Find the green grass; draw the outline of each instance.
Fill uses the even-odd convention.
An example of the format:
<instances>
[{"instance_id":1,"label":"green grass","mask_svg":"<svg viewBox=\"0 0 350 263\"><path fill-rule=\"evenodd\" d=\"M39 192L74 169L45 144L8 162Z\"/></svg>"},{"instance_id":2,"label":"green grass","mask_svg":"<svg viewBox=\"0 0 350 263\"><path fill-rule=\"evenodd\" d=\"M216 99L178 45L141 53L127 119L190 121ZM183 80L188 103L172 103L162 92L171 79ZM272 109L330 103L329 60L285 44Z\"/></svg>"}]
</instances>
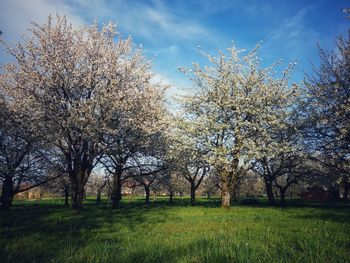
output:
<instances>
[{"instance_id":1,"label":"green grass","mask_svg":"<svg viewBox=\"0 0 350 263\"><path fill-rule=\"evenodd\" d=\"M219 208L219 200L208 201L200 199L196 207L187 206L188 200L177 199L172 207L164 200L159 199L149 208L144 207L141 199L123 200L123 208L119 210L111 210L105 205L95 206L92 200L88 201L83 211L77 212L62 207L62 200L53 200L16 202L12 210L0 213L0 262L156 262L328 262L350 262L350 206L329 207L321 205L303 205L298 202L287 208L269 207L265 205L248 206L236 205L227 210Z\"/></svg>"}]
</instances>

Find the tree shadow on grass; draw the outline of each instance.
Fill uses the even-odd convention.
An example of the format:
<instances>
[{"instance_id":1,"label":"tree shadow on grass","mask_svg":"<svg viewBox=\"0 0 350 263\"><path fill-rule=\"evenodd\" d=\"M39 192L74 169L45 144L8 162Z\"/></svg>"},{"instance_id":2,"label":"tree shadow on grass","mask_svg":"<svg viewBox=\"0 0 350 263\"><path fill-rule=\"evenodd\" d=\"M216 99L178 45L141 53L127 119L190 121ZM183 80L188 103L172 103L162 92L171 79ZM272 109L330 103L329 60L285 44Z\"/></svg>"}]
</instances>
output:
<instances>
[{"instance_id":1,"label":"tree shadow on grass","mask_svg":"<svg viewBox=\"0 0 350 263\"><path fill-rule=\"evenodd\" d=\"M59 205L41 204L34 204L16 205L10 211L1 213L0 218L0 262L46 262L53 258L58 258L69 250L73 253L83 248L96 233L102 235L108 231L109 227L117 222L120 227L126 228L132 231L141 224L145 227L149 227L155 222L159 223L167 220L165 211L158 211L155 214L152 209L148 209L140 207L125 207L121 209L108 209L104 206L98 206L88 203L82 211L73 211ZM118 238L113 237L114 244L118 244ZM147 215L152 212L152 216Z\"/></svg>"},{"instance_id":2,"label":"tree shadow on grass","mask_svg":"<svg viewBox=\"0 0 350 263\"><path fill-rule=\"evenodd\" d=\"M306 210L301 214L295 215L292 216L301 219L310 220L314 220L329 221L339 223L347 223L350 227L350 210L349 210L342 208L336 208L332 210L329 209L325 210L312 211Z\"/></svg>"},{"instance_id":3,"label":"tree shadow on grass","mask_svg":"<svg viewBox=\"0 0 350 263\"><path fill-rule=\"evenodd\" d=\"M345 210L350 210L350 204L348 201L347 203L343 202L325 202L309 201L305 201L298 199L290 200L285 203L286 204L282 204L278 201L277 200L274 204L270 204L264 199L257 199L257 202L253 204L244 204L244 199L239 199L232 202L232 206L256 207L265 208L263 207L270 208L318 208L324 210L330 209Z\"/></svg>"},{"instance_id":4,"label":"tree shadow on grass","mask_svg":"<svg viewBox=\"0 0 350 263\"><path fill-rule=\"evenodd\" d=\"M268 204L266 200L260 201L256 204L242 204L239 202L234 203L232 207L249 207L254 208L281 209L289 212L291 208L296 211L300 210L300 213L295 214L291 214L292 217L309 220L316 220L329 221L341 223L350 222L350 204L341 202L307 202L300 200L292 200L285 204L283 206L277 203L273 205Z\"/></svg>"},{"instance_id":5,"label":"tree shadow on grass","mask_svg":"<svg viewBox=\"0 0 350 263\"><path fill-rule=\"evenodd\" d=\"M190 198L175 198L172 203L165 199L161 199L154 201L151 205L151 206L158 207L192 207L191 203ZM194 208L195 207L220 207L221 203L221 202L220 198L205 199L203 198L197 198L195 202Z\"/></svg>"}]
</instances>

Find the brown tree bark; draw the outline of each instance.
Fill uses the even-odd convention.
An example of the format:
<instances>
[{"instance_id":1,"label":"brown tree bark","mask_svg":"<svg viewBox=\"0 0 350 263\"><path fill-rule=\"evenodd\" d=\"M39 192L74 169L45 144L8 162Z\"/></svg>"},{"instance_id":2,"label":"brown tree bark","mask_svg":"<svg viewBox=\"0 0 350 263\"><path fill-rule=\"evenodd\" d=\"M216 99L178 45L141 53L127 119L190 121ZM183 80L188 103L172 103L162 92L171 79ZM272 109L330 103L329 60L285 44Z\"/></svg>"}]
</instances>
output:
<instances>
[{"instance_id":1,"label":"brown tree bark","mask_svg":"<svg viewBox=\"0 0 350 263\"><path fill-rule=\"evenodd\" d=\"M230 171L224 170L221 173L221 185L222 183L221 189L222 207L225 208L229 208L231 203L231 191L235 194L233 187L235 186L238 179L238 169L239 159L235 157L232 161L231 167Z\"/></svg>"},{"instance_id":2,"label":"brown tree bark","mask_svg":"<svg viewBox=\"0 0 350 263\"><path fill-rule=\"evenodd\" d=\"M230 208L230 202L231 196L230 192L229 183L228 184L227 180L223 180L225 181L222 181L221 191L222 205L220 205L224 208Z\"/></svg>"},{"instance_id":3,"label":"brown tree bark","mask_svg":"<svg viewBox=\"0 0 350 263\"><path fill-rule=\"evenodd\" d=\"M78 210L83 208L84 190L84 184L80 177L72 176L71 177L71 207L72 209L76 209Z\"/></svg>"}]
</instances>

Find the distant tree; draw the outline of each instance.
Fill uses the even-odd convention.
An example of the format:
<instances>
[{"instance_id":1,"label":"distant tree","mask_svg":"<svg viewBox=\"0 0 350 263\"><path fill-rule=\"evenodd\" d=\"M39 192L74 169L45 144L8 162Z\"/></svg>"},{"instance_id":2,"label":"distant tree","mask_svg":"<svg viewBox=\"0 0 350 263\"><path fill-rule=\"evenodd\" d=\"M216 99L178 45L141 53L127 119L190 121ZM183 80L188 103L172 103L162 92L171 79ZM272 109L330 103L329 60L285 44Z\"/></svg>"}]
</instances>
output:
<instances>
[{"instance_id":1,"label":"distant tree","mask_svg":"<svg viewBox=\"0 0 350 263\"><path fill-rule=\"evenodd\" d=\"M173 199L175 195L185 191L188 187L188 183L181 174L177 171L173 170L169 168L164 176L160 177L160 182L164 190L168 191L169 197L169 203L173 203Z\"/></svg>"},{"instance_id":2,"label":"distant tree","mask_svg":"<svg viewBox=\"0 0 350 263\"><path fill-rule=\"evenodd\" d=\"M152 129L154 124L146 112L161 110L163 89L156 84L151 84L150 80L152 76L149 62L144 57L141 50L135 48L131 38L122 39L114 24L110 23L99 30L98 24L77 28L73 28L66 18L58 16L55 22L50 15L47 23L43 25L33 24L29 30L33 37L23 39L24 43L7 49L15 59L15 63L4 67L4 72L1 76L1 86L16 102L17 111L23 109L36 118L36 124L37 130L54 149L57 154L65 159L65 172L69 175L71 186L71 207L79 210L82 206L85 186L93 169L98 163L109 145L102 142L102 138L105 134L118 136L119 127L126 125L133 125L145 130ZM151 100L155 105L146 103Z\"/></svg>"},{"instance_id":3,"label":"distant tree","mask_svg":"<svg viewBox=\"0 0 350 263\"><path fill-rule=\"evenodd\" d=\"M274 188L278 189L279 193L280 201L281 205L285 205L285 198L287 190L293 185L297 184L306 179L307 173L307 167L302 163L306 162L306 158L300 156L294 155L281 155L274 158L265 158L262 160L260 160L263 167L261 176L264 180L266 187L267 183L270 188L265 187L268 189L268 200L269 204L275 204L275 196L273 190Z\"/></svg>"},{"instance_id":4,"label":"distant tree","mask_svg":"<svg viewBox=\"0 0 350 263\"><path fill-rule=\"evenodd\" d=\"M57 175L61 172L58 170L54 171L52 171L46 176L51 179L49 180L41 186L46 192L50 193L55 196L63 196L64 198L64 206L69 206L70 183L70 182L68 174L64 174L64 173L57 177Z\"/></svg>"},{"instance_id":5,"label":"distant tree","mask_svg":"<svg viewBox=\"0 0 350 263\"><path fill-rule=\"evenodd\" d=\"M184 96L182 100L182 104L184 111L184 118L192 122L189 131L206 153L206 161L218 172L221 179L220 186L222 190L222 207L229 207L232 191L237 184L238 177L245 173L244 171L252 158L257 154L258 146L254 138L261 136L269 136L266 132L266 128L271 123L278 120L283 113L283 107L287 98L294 89L288 83L292 66L285 70L281 78L276 78L274 72L278 62L267 68L260 67L260 58L256 55L259 45L245 56L240 56L240 52L234 47L228 49L229 57L221 52L217 58L203 53L212 65L203 68L195 62L193 70L183 69L193 81L197 89L194 95Z\"/></svg>"},{"instance_id":6,"label":"distant tree","mask_svg":"<svg viewBox=\"0 0 350 263\"><path fill-rule=\"evenodd\" d=\"M238 182L236 193L237 197L241 198L244 197L251 197L259 195L261 195L261 188L262 184L261 179L258 174L252 171L247 171L244 176L242 176Z\"/></svg>"},{"instance_id":7,"label":"distant tree","mask_svg":"<svg viewBox=\"0 0 350 263\"><path fill-rule=\"evenodd\" d=\"M111 128L113 131L118 130L117 134L107 134L104 138L104 143L108 145L101 161L109 176L111 181L111 200L113 209L119 207L122 196L121 192L123 183L132 176L128 171L139 167L132 158L135 158L141 160L139 157L146 152L158 148L164 147L159 136L164 125L161 107L158 103L151 98L150 98L142 105L149 110L147 114L150 119L147 124L153 126L153 128L145 130L140 128L140 126L124 125L124 127L116 128L113 122ZM158 110L152 113L151 109L158 104ZM162 98L153 98L159 100Z\"/></svg>"},{"instance_id":8,"label":"distant tree","mask_svg":"<svg viewBox=\"0 0 350 263\"><path fill-rule=\"evenodd\" d=\"M110 196L112 208L119 208L122 195L122 186L125 181L130 178L130 174L126 171L131 168L128 166L128 162L133 155L137 153L140 138L136 139L132 132L127 132L112 137L107 139L109 146L101 160L101 162L106 170L110 183Z\"/></svg>"},{"instance_id":9,"label":"distant tree","mask_svg":"<svg viewBox=\"0 0 350 263\"><path fill-rule=\"evenodd\" d=\"M290 119L291 107L295 101L294 99L284 106L285 114L276 120L267 127L266 132L267 136L257 136L255 139L258 146L256 155L252 162L252 170L262 178L264 182L269 204L274 204L275 200L275 195L273 189L277 187L280 191L280 195L283 202L285 194L290 185L298 183L301 178L301 170L297 168L301 167L301 160L308 157L302 153L302 138L296 127L297 125L294 118Z\"/></svg>"},{"instance_id":10,"label":"distant tree","mask_svg":"<svg viewBox=\"0 0 350 263\"><path fill-rule=\"evenodd\" d=\"M140 155L133 158L133 168L127 171L132 174L132 179L144 188L145 194L145 204L150 207L150 195L152 187L159 182L162 181L162 177L167 176L167 168L162 158L157 158L153 155L148 156L144 155Z\"/></svg>"},{"instance_id":11,"label":"distant tree","mask_svg":"<svg viewBox=\"0 0 350 263\"><path fill-rule=\"evenodd\" d=\"M338 175L339 180L343 187L343 196L344 200L349 200L350 182L350 50L349 41L340 36L336 42L336 48L332 51L327 51L319 47L319 53L321 61L319 68L314 67L314 74L306 76L305 85L306 96L302 106L305 113L305 124L306 128L307 148L310 152L318 151L322 157L318 159L324 166L329 168Z\"/></svg>"},{"instance_id":12,"label":"distant tree","mask_svg":"<svg viewBox=\"0 0 350 263\"><path fill-rule=\"evenodd\" d=\"M107 177L107 176L96 172L92 172L91 176L90 176L86 186L86 190L87 194L91 194L96 195L96 204L100 204L101 202L101 198L102 192L107 185L108 182Z\"/></svg>"},{"instance_id":13,"label":"distant tree","mask_svg":"<svg viewBox=\"0 0 350 263\"><path fill-rule=\"evenodd\" d=\"M174 121L178 126L169 130L167 155L166 157L169 164L169 169L174 172L182 176L186 180L190 183L190 195L191 205L195 205L196 191L198 189L206 175L208 175L210 168L209 164L205 159L203 149L200 148L200 145L196 144L196 139L191 137L191 133L186 132L190 127L191 123L184 120L179 119Z\"/></svg>"},{"instance_id":14,"label":"distant tree","mask_svg":"<svg viewBox=\"0 0 350 263\"><path fill-rule=\"evenodd\" d=\"M203 193L205 193L208 199L211 199L212 195L219 193L217 192L221 190L220 183L220 178L214 170L210 170L208 174L203 180L203 182L201 186L203 190Z\"/></svg>"}]
</instances>

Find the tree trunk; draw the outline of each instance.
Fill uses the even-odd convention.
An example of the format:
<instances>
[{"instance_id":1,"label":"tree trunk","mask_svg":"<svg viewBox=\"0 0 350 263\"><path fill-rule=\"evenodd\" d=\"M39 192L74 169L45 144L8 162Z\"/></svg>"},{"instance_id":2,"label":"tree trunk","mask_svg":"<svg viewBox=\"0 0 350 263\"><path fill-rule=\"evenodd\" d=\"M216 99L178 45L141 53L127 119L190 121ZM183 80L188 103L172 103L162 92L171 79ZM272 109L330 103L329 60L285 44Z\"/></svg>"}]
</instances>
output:
<instances>
[{"instance_id":1,"label":"tree trunk","mask_svg":"<svg viewBox=\"0 0 350 263\"><path fill-rule=\"evenodd\" d=\"M145 198L145 203L147 206L148 208L150 205L150 187L148 185L144 185L146 197Z\"/></svg>"},{"instance_id":2,"label":"tree trunk","mask_svg":"<svg viewBox=\"0 0 350 263\"><path fill-rule=\"evenodd\" d=\"M333 184L335 185L331 184L333 185L328 189L328 191L330 195L331 200L334 201L339 201L340 199L340 193L339 188L337 184Z\"/></svg>"},{"instance_id":3,"label":"tree trunk","mask_svg":"<svg viewBox=\"0 0 350 263\"><path fill-rule=\"evenodd\" d=\"M0 200L2 204L2 209L5 210L9 210L12 204L13 199L14 195L13 183L12 178L8 177L5 177L5 180L3 181L2 190L2 194Z\"/></svg>"},{"instance_id":4,"label":"tree trunk","mask_svg":"<svg viewBox=\"0 0 350 263\"><path fill-rule=\"evenodd\" d=\"M79 210L83 208L83 203L85 192L85 185L91 173L92 169L92 163L90 163L86 160L82 161L75 159L74 160L74 165L73 169L72 167L68 165L70 181L71 183L71 208L74 209Z\"/></svg>"},{"instance_id":5,"label":"tree trunk","mask_svg":"<svg viewBox=\"0 0 350 263\"><path fill-rule=\"evenodd\" d=\"M122 187L121 176L121 172L116 174L115 174L113 178L113 187L111 196L112 208L119 208L120 206L120 201L122 196L121 193Z\"/></svg>"},{"instance_id":6,"label":"tree trunk","mask_svg":"<svg viewBox=\"0 0 350 263\"><path fill-rule=\"evenodd\" d=\"M71 192L72 190L71 197L71 208L74 209L78 209L76 210L82 209L83 205L84 193L84 186L82 180L77 180L74 176L72 177L71 178Z\"/></svg>"},{"instance_id":7,"label":"tree trunk","mask_svg":"<svg viewBox=\"0 0 350 263\"><path fill-rule=\"evenodd\" d=\"M131 199L134 199L135 192L136 188L137 187L133 186L131 188Z\"/></svg>"},{"instance_id":8,"label":"tree trunk","mask_svg":"<svg viewBox=\"0 0 350 263\"><path fill-rule=\"evenodd\" d=\"M207 199L209 199L210 201L211 197L211 192L209 191L207 191Z\"/></svg>"},{"instance_id":9,"label":"tree trunk","mask_svg":"<svg viewBox=\"0 0 350 263\"><path fill-rule=\"evenodd\" d=\"M271 206L272 205L275 203L274 195L273 191L272 182L266 179L265 180L266 193L268 198L268 202Z\"/></svg>"},{"instance_id":10,"label":"tree trunk","mask_svg":"<svg viewBox=\"0 0 350 263\"><path fill-rule=\"evenodd\" d=\"M65 186L64 189L64 194L65 200L64 205L67 206L69 205L69 190L68 186Z\"/></svg>"},{"instance_id":11,"label":"tree trunk","mask_svg":"<svg viewBox=\"0 0 350 263\"><path fill-rule=\"evenodd\" d=\"M229 208L230 206L230 191L229 186L227 181L223 181L222 184L221 190L222 206L224 208Z\"/></svg>"},{"instance_id":12,"label":"tree trunk","mask_svg":"<svg viewBox=\"0 0 350 263\"><path fill-rule=\"evenodd\" d=\"M96 199L96 203L98 206L101 202L101 195L102 189L98 189L97 192Z\"/></svg>"},{"instance_id":13,"label":"tree trunk","mask_svg":"<svg viewBox=\"0 0 350 263\"><path fill-rule=\"evenodd\" d=\"M286 190L288 189L281 188L280 191L280 202L282 206L285 206L285 198Z\"/></svg>"},{"instance_id":14,"label":"tree trunk","mask_svg":"<svg viewBox=\"0 0 350 263\"><path fill-rule=\"evenodd\" d=\"M153 201L156 201L157 194L155 190L153 190Z\"/></svg>"},{"instance_id":15,"label":"tree trunk","mask_svg":"<svg viewBox=\"0 0 350 263\"><path fill-rule=\"evenodd\" d=\"M238 168L239 160L238 158L234 158L231 165L230 170L223 169L220 176L222 185L221 188L222 207L224 208L228 208L230 207L231 199L231 192L232 190L233 196L236 194L235 191L234 186L235 188L238 178Z\"/></svg>"},{"instance_id":16,"label":"tree trunk","mask_svg":"<svg viewBox=\"0 0 350 263\"><path fill-rule=\"evenodd\" d=\"M170 190L169 197L169 203L173 203L173 196L174 194L172 190Z\"/></svg>"},{"instance_id":17,"label":"tree trunk","mask_svg":"<svg viewBox=\"0 0 350 263\"><path fill-rule=\"evenodd\" d=\"M195 194L196 190L195 183L194 181L189 182L191 183L191 189L190 187L191 197L190 195L191 199L190 202L192 207L193 206L195 205L195 198L196 198Z\"/></svg>"},{"instance_id":18,"label":"tree trunk","mask_svg":"<svg viewBox=\"0 0 350 263\"><path fill-rule=\"evenodd\" d=\"M350 184L350 182L347 180L345 180L344 185L343 200L345 201L349 201Z\"/></svg>"}]
</instances>

